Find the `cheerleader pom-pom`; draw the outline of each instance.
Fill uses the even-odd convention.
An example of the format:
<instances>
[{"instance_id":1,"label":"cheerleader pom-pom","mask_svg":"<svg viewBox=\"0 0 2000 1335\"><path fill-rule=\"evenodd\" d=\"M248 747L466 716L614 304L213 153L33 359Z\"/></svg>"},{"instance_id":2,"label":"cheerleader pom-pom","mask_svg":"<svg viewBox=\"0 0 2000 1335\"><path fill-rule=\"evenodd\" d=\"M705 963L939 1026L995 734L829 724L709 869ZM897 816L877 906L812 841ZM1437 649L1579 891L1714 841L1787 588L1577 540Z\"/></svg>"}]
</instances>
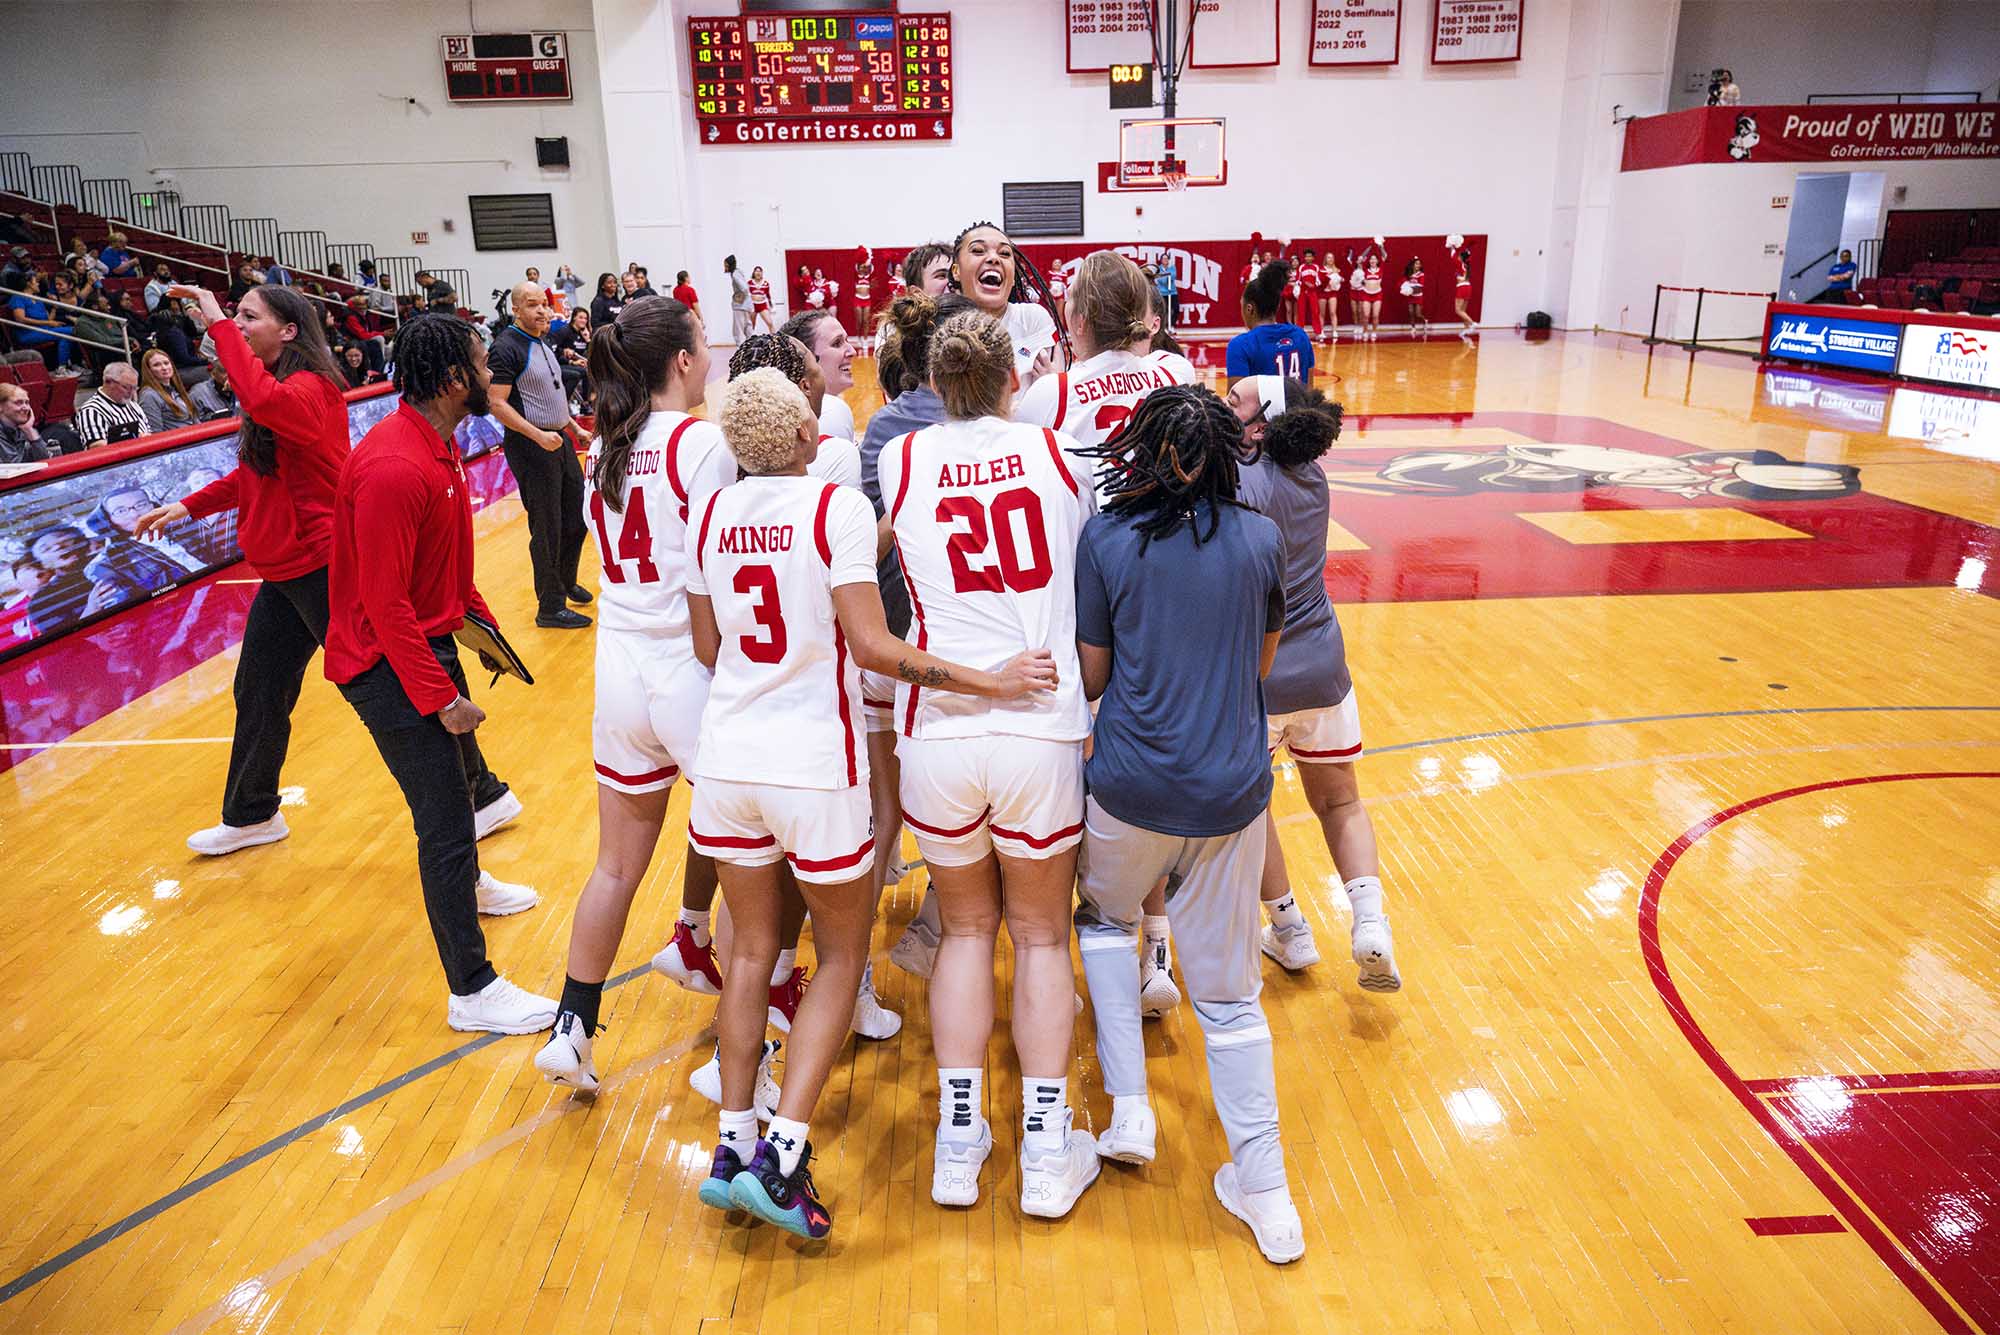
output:
<instances>
[{"instance_id":1,"label":"cheerleader pom-pom","mask_svg":"<svg viewBox=\"0 0 2000 1335\"><path fill-rule=\"evenodd\" d=\"M1373 241L1376 246L1386 246L1385 236L1378 235L1373 237Z\"/></svg>"},{"instance_id":2,"label":"cheerleader pom-pom","mask_svg":"<svg viewBox=\"0 0 2000 1335\"><path fill-rule=\"evenodd\" d=\"M1257 231L1253 231L1250 236L1250 243L1253 250L1260 248L1264 239L1262 233Z\"/></svg>"},{"instance_id":3,"label":"cheerleader pom-pom","mask_svg":"<svg viewBox=\"0 0 2000 1335\"><path fill-rule=\"evenodd\" d=\"M826 300L826 295L824 291L819 289L815 289L807 295L807 305L816 308L824 307Z\"/></svg>"},{"instance_id":4,"label":"cheerleader pom-pom","mask_svg":"<svg viewBox=\"0 0 2000 1335\"><path fill-rule=\"evenodd\" d=\"M857 247L857 257L859 261L866 262L870 257L868 246L862 245Z\"/></svg>"},{"instance_id":5,"label":"cheerleader pom-pom","mask_svg":"<svg viewBox=\"0 0 2000 1335\"><path fill-rule=\"evenodd\" d=\"M1414 295L1415 289L1414 283L1406 281L1400 285L1400 293L1405 296L1410 296Z\"/></svg>"},{"instance_id":6,"label":"cheerleader pom-pom","mask_svg":"<svg viewBox=\"0 0 2000 1335\"><path fill-rule=\"evenodd\" d=\"M1462 247L1464 243L1463 235L1454 233L1449 235L1446 239L1448 249L1456 250Z\"/></svg>"}]
</instances>

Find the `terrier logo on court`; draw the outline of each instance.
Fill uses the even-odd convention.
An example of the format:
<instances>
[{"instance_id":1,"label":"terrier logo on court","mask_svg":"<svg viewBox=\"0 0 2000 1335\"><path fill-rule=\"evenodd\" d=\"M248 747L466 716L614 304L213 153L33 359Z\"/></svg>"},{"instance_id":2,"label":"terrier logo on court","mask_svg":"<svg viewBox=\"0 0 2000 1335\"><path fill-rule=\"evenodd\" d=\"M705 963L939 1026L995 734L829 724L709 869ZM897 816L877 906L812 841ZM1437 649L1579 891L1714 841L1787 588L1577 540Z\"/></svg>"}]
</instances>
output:
<instances>
[{"instance_id":1,"label":"terrier logo on court","mask_svg":"<svg viewBox=\"0 0 2000 1335\"><path fill-rule=\"evenodd\" d=\"M1393 601L1638 593L1697 593L1956 585L2000 595L2000 560L1978 558L2000 550L2000 530L1869 493L1854 465L1794 458L1767 448L1717 450L1598 418L1538 413L1480 413L1454 416L1364 416L1351 424L1359 429L1322 460L1330 485L1332 519L1326 580L1335 601Z\"/></svg>"}]
</instances>

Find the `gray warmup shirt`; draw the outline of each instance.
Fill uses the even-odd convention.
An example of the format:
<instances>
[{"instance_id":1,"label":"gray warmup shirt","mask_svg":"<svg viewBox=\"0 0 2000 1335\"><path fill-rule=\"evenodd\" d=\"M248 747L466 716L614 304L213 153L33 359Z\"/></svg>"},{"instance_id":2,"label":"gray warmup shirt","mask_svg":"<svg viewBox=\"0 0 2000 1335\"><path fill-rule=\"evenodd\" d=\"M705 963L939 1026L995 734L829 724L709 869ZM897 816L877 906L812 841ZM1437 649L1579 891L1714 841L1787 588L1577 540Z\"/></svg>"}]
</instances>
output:
<instances>
[{"instance_id":1,"label":"gray warmup shirt","mask_svg":"<svg viewBox=\"0 0 2000 1335\"><path fill-rule=\"evenodd\" d=\"M1326 478L1316 460L1284 469L1266 457L1241 470L1237 499L1275 521L1282 539L1285 603L1283 631L1271 673L1264 683L1267 708L1272 716L1337 705L1352 689L1341 630L1324 583L1330 495Z\"/></svg>"}]
</instances>

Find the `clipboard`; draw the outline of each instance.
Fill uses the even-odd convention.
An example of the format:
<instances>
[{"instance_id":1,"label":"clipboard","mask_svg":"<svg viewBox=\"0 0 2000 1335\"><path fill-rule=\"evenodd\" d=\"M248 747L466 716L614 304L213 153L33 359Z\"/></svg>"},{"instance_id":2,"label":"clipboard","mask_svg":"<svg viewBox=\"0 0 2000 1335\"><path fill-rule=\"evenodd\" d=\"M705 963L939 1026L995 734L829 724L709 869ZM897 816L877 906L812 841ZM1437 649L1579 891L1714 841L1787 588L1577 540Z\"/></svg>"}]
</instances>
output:
<instances>
[{"instance_id":1,"label":"clipboard","mask_svg":"<svg viewBox=\"0 0 2000 1335\"><path fill-rule=\"evenodd\" d=\"M496 684L502 675L514 675L530 686L534 684L534 677L494 623L467 608L460 627L453 632L455 641L478 654L483 654L501 665L488 686Z\"/></svg>"}]
</instances>

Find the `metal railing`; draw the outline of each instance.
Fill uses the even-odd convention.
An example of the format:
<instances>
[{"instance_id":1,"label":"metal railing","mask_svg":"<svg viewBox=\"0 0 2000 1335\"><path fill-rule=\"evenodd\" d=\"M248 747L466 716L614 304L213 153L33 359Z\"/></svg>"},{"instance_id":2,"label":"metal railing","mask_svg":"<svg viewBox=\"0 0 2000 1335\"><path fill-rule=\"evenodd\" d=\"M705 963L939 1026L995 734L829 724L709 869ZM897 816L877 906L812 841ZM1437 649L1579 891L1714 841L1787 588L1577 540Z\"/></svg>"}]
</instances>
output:
<instances>
[{"instance_id":1,"label":"metal railing","mask_svg":"<svg viewBox=\"0 0 2000 1335\"><path fill-rule=\"evenodd\" d=\"M8 151L0 153L0 191L31 197L33 189L32 160L27 152Z\"/></svg>"},{"instance_id":2,"label":"metal railing","mask_svg":"<svg viewBox=\"0 0 2000 1335\"><path fill-rule=\"evenodd\" d=\"M412 291L416 274L426 268L419 256L381 256L376 258L379 279L392 293L400 295Z\"/></svg>"},{"instance_id":3,"label":"metal railing","mask_svg":"<svg viewBox=\"0 0 2000 1335\"><path fill-rule=\"evenodd\" d=\"M1838 254L1840 247L1836 245L1806 264L1807 265L1789 275L1790 279L1796 279L1805 273L1816 267L1825 260Z\"/></svg>"},{"instance_id":4,"label":"metal railing","mask_svg":"<svg viewBox=\"0 0 2000 1335\"><path fill-rule=\"evenodd\" d=\"M324 273L327 265L327 239L324 231L312 230L282 231L277 232L275 258L289 270Z\"/></svg>"},{"instance_id":5,"label":"metal railing","mask_svg":"<svg viewBox=\"0 0 2000 1335\"><path fill-rule=\"evenodd\" d=\"M195 205L183 203L179 211L181 234L184 238L227 253L230 245L230 213L225 205Z\"/></svg>"},{"instance_id":6,"label":"metal railing","mask_svg":"<svg viewBox=\"0 0 2000 1335\"><path fill-rule=\"evenodd\" d=\"M1870 103L1893 102L1897 104L1911 103L1977 103L1982 100L1981 91L1868 93L1816 94L1808 95L1808 105L1848 103Z\"/></svg>"},{"instance_id":7,"label":"metal railing","mask_svg":"<svg viewBox=\"0 0 2000 1335\"><path fill-rule=\"evenodd\" d=\"M130 362L133 356L129 327L124 319L118 316L55 300L49 296L32 294L16 289L0 287L0 325L40 334L59 341L68 341L119 353L119 360ZM43 326L14 318L9 300L16 296L40 303L52 310L67 311L96 320L108 321L116 326L120 341L115 344L75 333L75 318L69 322L69 332L57 333ZM21 350L33 350L25 346Z\"/></svg>"},{"instance_id":8,"label":"metal railing","mask_svg":"<svg viewBox=\"0 0 2000 1335\"><path fill-rule=\"evenodd\" d=\"M372 245L364 243L335 243L325 246L326 263L341 265L347 282L359 284L360 265L363 261L374 263L375 251Z\"/></svg>"},{"instance_id":9,"label":"metal railing","mask_svg":"<svg viewBox=\"0 0 2000 1335\"><path fill-rule=\"evenodd\" d=\"M1883 242L1883 238L1864 238L1857 243L1856 254L1859 271L1858 277L1865 278L1879 277L1879 263Z\"/></svg>"},{"instance_id":10,"label":"metal railing","mask_svg":"<svg viewBox=\"0 0 2000 1335\"><path fill-rule=\"evenodd\" d=\"M84 211L97 214L109 220L129 218L131 211L131 191L129 181L119 178L86 178L81 183Z\"/></svg>"},{"instance_id":11,"label":"metal railing","mask_svg":"<svg viewBox=\"0 0 2000 1335\"><path fill-rule=\"evenodd\" d=\"M83 208L81 184L83 180L80 169L72 165L32 166L31 171L32 192L37 199L57 205L65 205L79 209Z\"/></svg>"},{"instance_id":12,"label":"metal railing","mask_svg":"<svg viewBox=\"0 0 2000 1335\"><path fill-rule=\"evenodd\" d=\"M132 223L146 230L177 236L181 235L181 196L175 191L141 192L133 197L133 208L128 217Z\"/></svg>"},{"instance_id":13,"label":"metal railing","mask_svg":"<svg viewBox=\"0 0 2000 1335\"><path fill-rule=\"evenodd\" d=\"M256 262L275 258L278 245L278 224L275 218L256 217L252 218L231 218L229 228L229 236L232 249Z\"/></svg>"}]
</instances>

